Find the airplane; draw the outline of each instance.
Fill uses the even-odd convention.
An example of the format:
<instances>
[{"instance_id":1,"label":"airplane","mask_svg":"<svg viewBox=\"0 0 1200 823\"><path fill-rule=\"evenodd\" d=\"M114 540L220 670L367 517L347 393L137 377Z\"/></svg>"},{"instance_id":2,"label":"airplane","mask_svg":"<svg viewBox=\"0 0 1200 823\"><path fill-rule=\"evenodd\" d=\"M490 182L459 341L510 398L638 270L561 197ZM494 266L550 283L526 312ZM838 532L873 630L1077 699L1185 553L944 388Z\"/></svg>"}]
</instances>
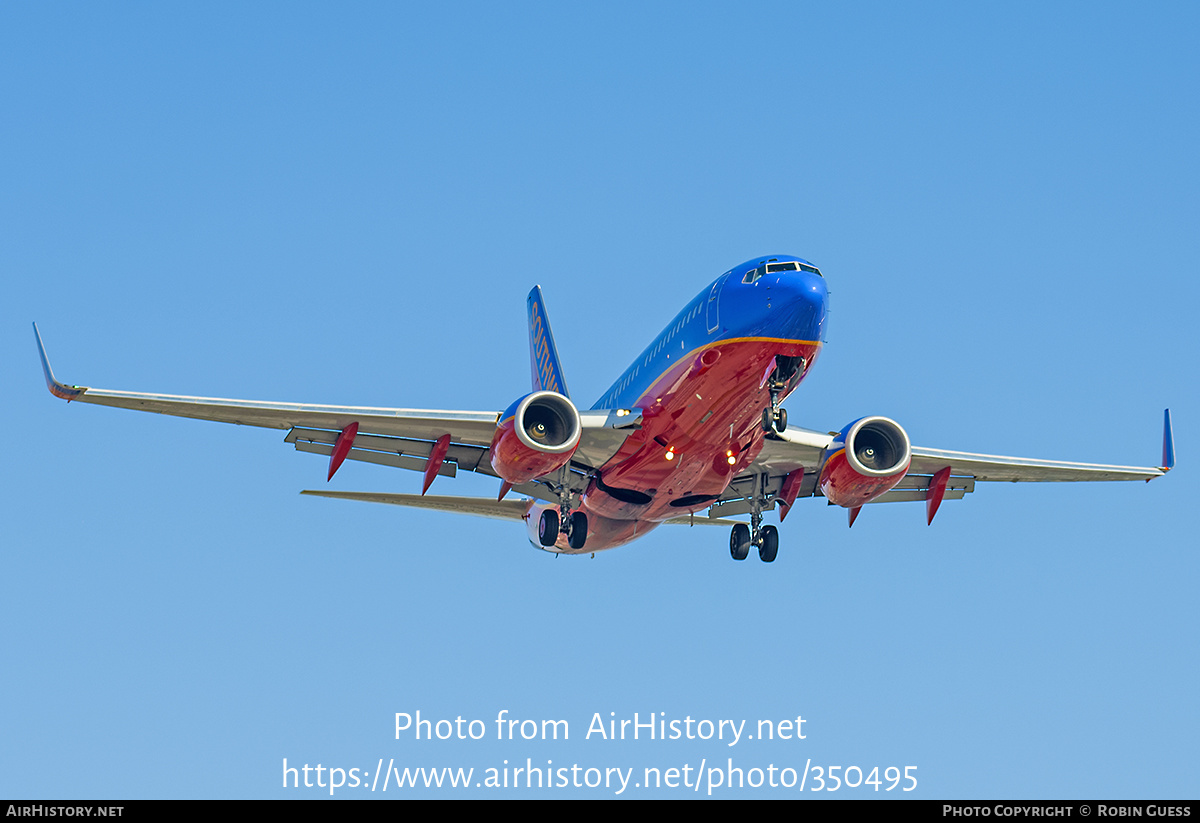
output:
<instances>
[{"instance_id":1,"label":"airplane","mask_svg":"<svg viewBox=\"0 0 1200 823\"><path fill-rule=\"evenodd\" d=\"M301 494L391 504L524 521L532 546L557 554L578 555L625 545L663 524L717 525L729 528L731 558L745 560L754 547L763 563L775 561L779 547L778 528L763 523L764 514L778 509L781 523L799 498L819 497L847 510L850 527L865 504L923 500L929 525L943 502L973 492L977 482L1149 480L1169 472L1175 461L1170 409L1164 411L1162 462L1158 467L1113 466L997 456L915 447L899 423L880 415L862 417L831 433L789 426L782 401L799 386L814 365L825 341L829 295L821 270L803 258L783 254L752 259L726 271L694 297L589 409L580 409L569 394L540 287L532 288L527 303L532 388L502 411L448 411L318 405L149 394L71 386L55 380L37 324L33 326L47 386L60 399L191 418L288 430L284 440L299 451L328 456L327 482L348 459L419 471L424 475L420 494L304 490ZM478 472L501 481L496 499L425 495L437 476L455 477L458 471Z\"/></svg>"}]
</instances>

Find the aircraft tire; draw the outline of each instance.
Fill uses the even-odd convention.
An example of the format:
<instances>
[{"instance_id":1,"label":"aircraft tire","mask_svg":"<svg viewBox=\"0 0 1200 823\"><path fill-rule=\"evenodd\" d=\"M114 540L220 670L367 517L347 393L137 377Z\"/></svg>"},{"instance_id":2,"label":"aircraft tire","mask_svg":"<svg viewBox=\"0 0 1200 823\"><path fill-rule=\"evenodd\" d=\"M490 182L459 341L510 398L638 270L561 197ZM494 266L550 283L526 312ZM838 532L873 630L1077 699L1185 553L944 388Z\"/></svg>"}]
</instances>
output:
<instances>
[{"instance_id":1,"label":"aircraft tire","mask_svg":"<svg viewBox=\"0 0 1200 823\"><path fill-rule=\"evenodd\" d=\"M734 526L731 533L730 548L731 557L735 560L739 561L744 560L748 557L750 546L750 531L748 525L739 523Z\"/></svg>"},{"instance_id":2,"label":"aircraft tire","mask_svg":"<svg viewBox=\"0 0 1200 823\"><path fill-rule=\"evenodd\" d=\"M773 429L773 421L770 408L768 408L763 410L762 421L762 427L765 432L771 432Z\"/></svg>"},{"instance_id":3,"label":"aircraft tire","mask_svg":"<svg viewBox=\"0 0 1200 823\"><path fill-rule=\"evenodd\" d=\"M548 509L542 512L539 522L539 530L538 528L539 541L543 547L548 547L554 545L557 539L559 531L559 516L557 511L552 509Z\"/></svg>"},{"instance_id":4,"label":"aircraft tire","mask_svg":"<svg viewBox=\"0 0 1200 823\"><path fill-rule=\"evenodd\" d=\"M568 543L571 548L576 549L582 549L586 542L588 527L588 520L586 514L581 511L576 511L570 517L570 527L568 531Z\"/></svg>"},{"instance_id":5,"label":"aircraft tire","mask_svg":"<svg viewBox=\"0 0 1200 823\"><path fill-rule=\"evenodd\" d=\"M775 427L777 432L782 432L786 430L787 426L787 410L781 408L778 413Z\"/></svg>"},{"instance_id":6,"label":"aircraft tire","mask_svg":"<svg viewBox=\"0 0 1200 823\"><path fill-rule=\"evenodd\" d=\"M768 563L773 562L776 558L778 550L778 532L776 527L771 524L762 528L759 549L760 561Z\"/></svg>"}]
</instances>

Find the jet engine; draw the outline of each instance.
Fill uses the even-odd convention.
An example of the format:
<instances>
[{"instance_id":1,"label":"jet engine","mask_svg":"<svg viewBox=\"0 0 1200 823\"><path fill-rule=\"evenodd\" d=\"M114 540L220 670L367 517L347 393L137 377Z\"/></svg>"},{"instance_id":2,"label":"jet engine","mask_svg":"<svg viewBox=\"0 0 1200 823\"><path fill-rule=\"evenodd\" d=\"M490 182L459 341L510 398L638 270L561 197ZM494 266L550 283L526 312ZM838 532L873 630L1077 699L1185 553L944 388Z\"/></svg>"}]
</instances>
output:
<instances>
[{"instance_id":1,"label":"jet engine","mask_svg":"<svg viewBox=\"0 0 1200 823\"><path fill-rule=\"evenodd\" d=\"M906 432L894 421L881 416L863 417L843 428L828 447L818 483L822 493L831 502L847 508L855 508L876 499L894 487L907 473L911 460L911 444Z\"/></svg>"},{"instance_id":2,"label":"jet engine","mask_svg":"<svg viewBox=\"0 0 1200 823\"><path fill-rule=\"evenodd\" d=\"M582 427L578 411L569 399L563 395L552 391L537 391L515 401L502 415L491 443L490 452L491 466L502 479L511 484L524 483L552 472L567 464L579 443Z\"/></svg>"}]
</instances>

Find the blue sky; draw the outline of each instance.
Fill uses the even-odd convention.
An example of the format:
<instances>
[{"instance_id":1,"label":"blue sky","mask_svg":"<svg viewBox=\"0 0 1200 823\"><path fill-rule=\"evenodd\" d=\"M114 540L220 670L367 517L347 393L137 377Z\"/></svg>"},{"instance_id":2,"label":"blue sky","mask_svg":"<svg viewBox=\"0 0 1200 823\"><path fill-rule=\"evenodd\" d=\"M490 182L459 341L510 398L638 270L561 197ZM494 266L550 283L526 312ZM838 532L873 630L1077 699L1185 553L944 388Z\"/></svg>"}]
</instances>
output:
<instances>
[{"instance_id":1,"label":"blue sky","mask_svg":"<svg viewBox=\"0 0 1200 823\"><path fill-rule=\"evenodd\" d=\"M281 789L282 762L375 771L378 764L485 769L519 764L662 769L734 760L735 767L917 766L918 797L1195 797L1198 562L1189 443L1196 425L1195 238L1198 210L1196 6L771 5L271 5L7 5L0 13L0 143L6 196L0 200L0 376L9 393L0 415L10 440L0 487L2 706L0 794L40 797L322 797L327 791ZM1130 465L1158 462L1162 407L1174 412L1181 469L1151 484L983 486L925 527L921 505L870 506L848 532L844 513L809 500L784 523L777 563L730 561L725 530L663 528L632 546L577 560L538 553L516 525L298 496L324 484L325 462L284 445L281 433L65 404L45 392L28 323L38 321L60 380L106 388L353 405L500 410L528 389L524 294L541 283L573 396L588 406L692 296L728 267L765 252L797 253L822 267L832 291L829 342L808 382L787 403L792 424L833 430L866 413L892 416L920 446ZM593 714L721 720L806 718L804 741L585 741ZM570 741L396 741L395 712L431 718L568 720ZM329 486L349 490L419 491L419 474L348 463ZM438 493L494 494L493 481L439 478ZM567 787L533 795L608 798L613 790ZM625 795L677 797L691 790L631 788ZM797 796L782 787L714 795ZM433 795L519 796L513 788ZM337 796L401 797L345 787Z\"/></svg>"}]
</instances>

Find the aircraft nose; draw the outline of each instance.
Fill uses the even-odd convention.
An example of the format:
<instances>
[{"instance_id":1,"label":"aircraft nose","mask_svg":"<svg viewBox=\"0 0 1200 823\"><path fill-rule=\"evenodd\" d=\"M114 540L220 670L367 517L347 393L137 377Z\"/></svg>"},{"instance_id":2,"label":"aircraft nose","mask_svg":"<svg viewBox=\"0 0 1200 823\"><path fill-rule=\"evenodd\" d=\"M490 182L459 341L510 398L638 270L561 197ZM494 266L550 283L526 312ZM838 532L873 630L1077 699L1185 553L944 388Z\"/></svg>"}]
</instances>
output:
<instances>
[{"instance_id":1,"label":"aircraft nose","mask_svg":"<svg viewBox=\"0 0 1200 823\"><path fill-rule=\"evenodd\" d=\"M811 340L821 340L827 308L828 292L824 278L820 275L807 272L794 272L785 278L781 278L777 288L782 292L777 307L782 316L783 323L799 338Z\"/></svg>"}]
</instances>

